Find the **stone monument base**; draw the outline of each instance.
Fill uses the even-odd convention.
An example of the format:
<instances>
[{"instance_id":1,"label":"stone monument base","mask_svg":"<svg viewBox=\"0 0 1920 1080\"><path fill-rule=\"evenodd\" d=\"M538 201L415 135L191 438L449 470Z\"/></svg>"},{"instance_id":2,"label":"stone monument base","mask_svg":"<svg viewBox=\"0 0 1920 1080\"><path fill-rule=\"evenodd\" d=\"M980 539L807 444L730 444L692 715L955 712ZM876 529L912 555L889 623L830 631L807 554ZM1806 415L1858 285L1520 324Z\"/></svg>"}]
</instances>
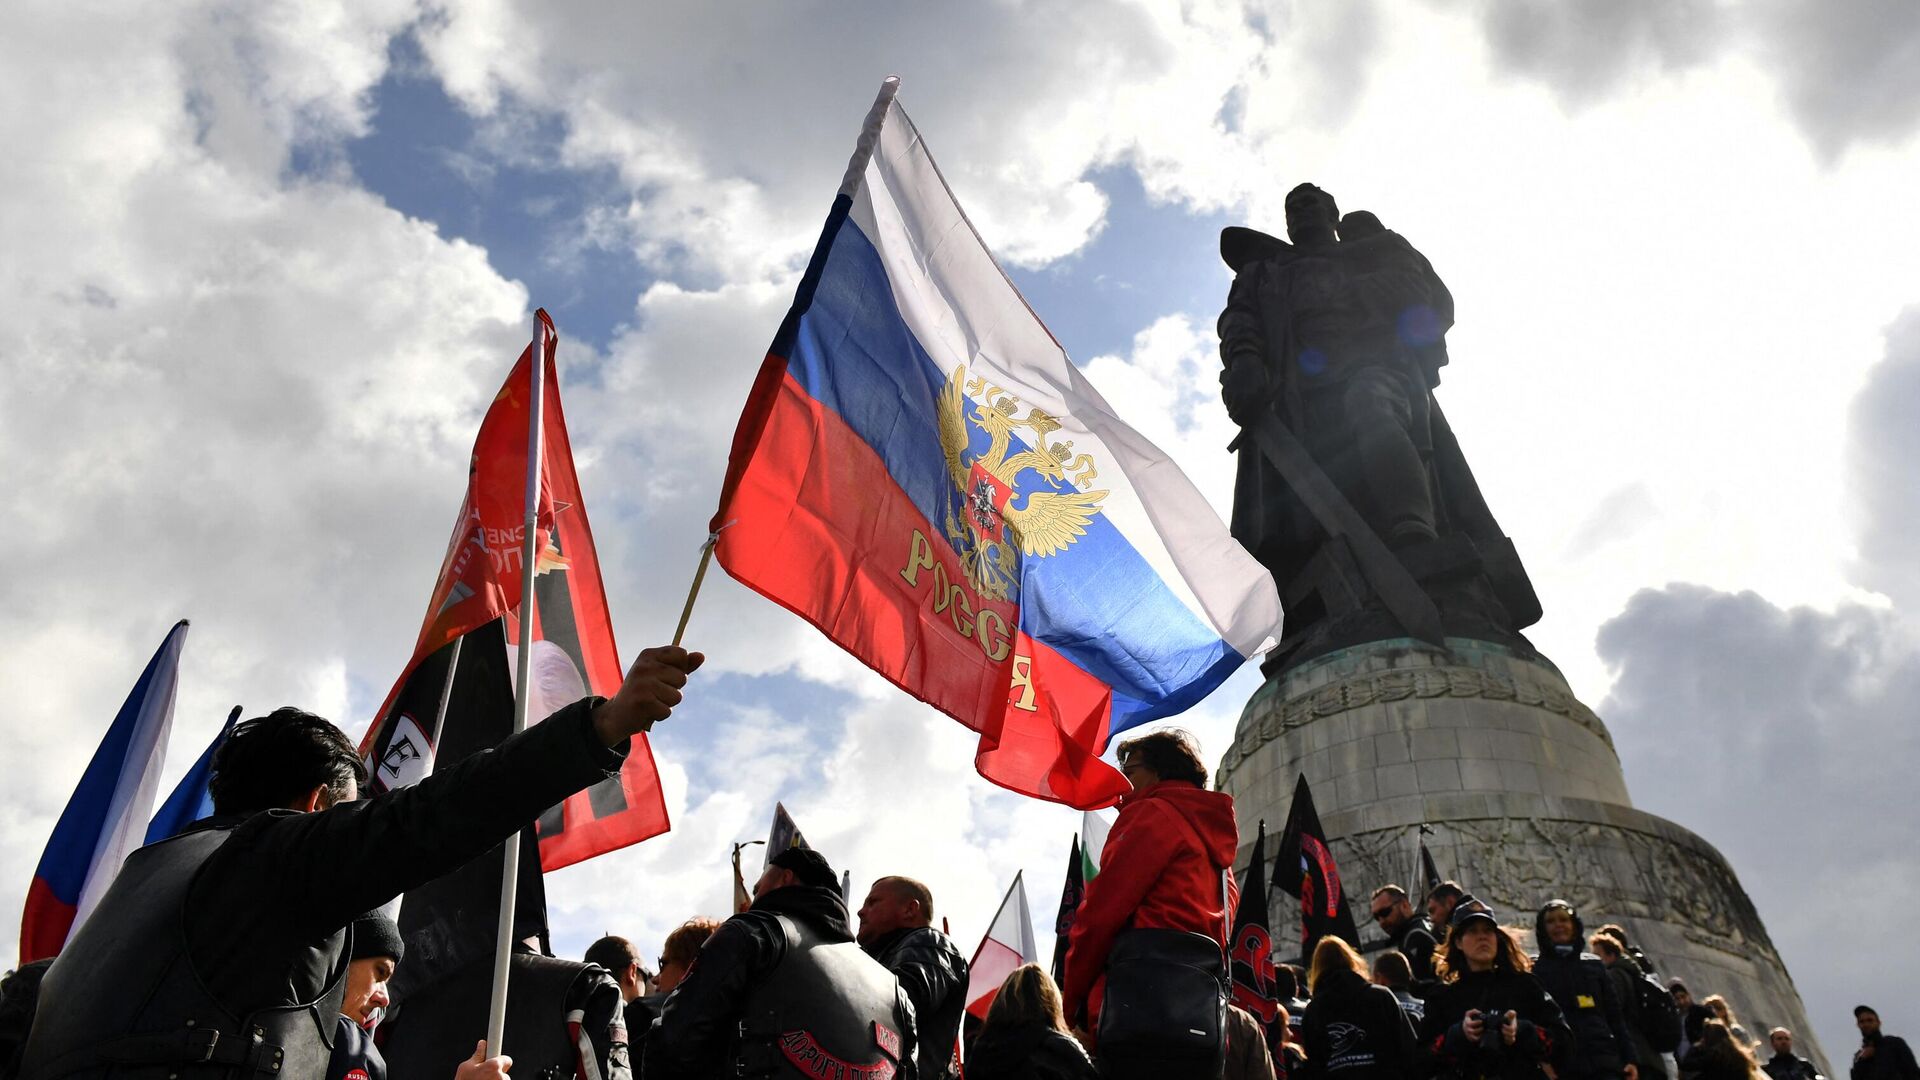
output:
<instances>
[{"instance_id":1,"label":"stone monument base","mask_svg":"<svg viewBox=\"0 0 1920 1080\"><path fill-rule=\"evenodd\" d=\"M1534 913L1547 898L1565 898L1579 909L1588 928L1617 921L1665 976L1682 976L1698 997L1723 993L1756 1038L1776 1024L1793 1029L1800 1052L1826 1064L1790 977L1731 867L1711 845L1680 826L1632 808L1615 748L1601 720L1576 698L1548 661L1478 641L1450 638L1447 651L1400 638L1340 650L1271 677L1249 702L1218 772L1218 787L1235 797L1242 830L1241 867L1246 865L1258 819L1276 833L1283 827L1297 776L1307 777L1365 942L1381 936L1367 918L1367 899L1376 886L1394 881L1416 893L1420 827L1440 872L1492 906L1502 923L1531 935ZM1299 938L1299 913L1277 892L1271 914L1276 957L1290 957Z\"/></svg>"}]
</instances>

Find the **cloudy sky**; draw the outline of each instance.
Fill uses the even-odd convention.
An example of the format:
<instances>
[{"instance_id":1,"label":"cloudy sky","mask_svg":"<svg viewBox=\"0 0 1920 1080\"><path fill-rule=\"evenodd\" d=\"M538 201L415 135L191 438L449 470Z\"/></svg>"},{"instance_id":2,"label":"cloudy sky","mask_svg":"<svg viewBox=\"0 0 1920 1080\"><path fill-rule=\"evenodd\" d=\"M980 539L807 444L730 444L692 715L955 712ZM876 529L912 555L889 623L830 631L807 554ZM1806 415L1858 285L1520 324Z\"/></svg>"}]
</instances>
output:
<instances>
[{"instance_id":1,"label":"cloudy sky","mask_svg":"<svg viewBox=\"0 0 1920 1080\"><path fill-rule=\"evenodd\" d=\"M1696 829L1727 852L1771 926L1830 1050L1846 1047L1854 998L1881 1000L1891 1030L1920 1031L1920 1009L1881 951L1920 896L1909 773L1916 758L1920 500L1908 467L1920 451L1920 8L1905 0L1598 0L889 4L678 4L264 0L132 4L26 0L0 44L0 466L16 543L0 581L0 735L10 769L0 808L0 914L17 911L48 829L126 689L173 619L191 617L171 772L182 770L232 706L306 705L360 731L407 656L450 528L479 414L545 305L560 323L562 384L619 633L627 652L670 636L748 381L783 313L874 91L887 73L986 240L1094 383L1226 509L1232 473L1210 329L1229 280L1213 251L1222 224L1279 228L1285 188L1310 178L1412 238L1448 280L1460 309L1442 399L1548 610L1531 635L1613 727L1637 804ZM654 947L672 923L725 908L727 844L763 833L776 797L856 880L896 871L926 877L969 947L1016 869L1029 871L1036 914L1051 910L1073 813L1001 793L973 775L969 733L880 683L763 599L715 580L689 634L711 657L687 706L655 740L677 825L672 835L550 879L557 943L570 952L607 929ZM1256 679L1247 671L1187 719L1216 755Z\"/></svg>"}]
</instances>

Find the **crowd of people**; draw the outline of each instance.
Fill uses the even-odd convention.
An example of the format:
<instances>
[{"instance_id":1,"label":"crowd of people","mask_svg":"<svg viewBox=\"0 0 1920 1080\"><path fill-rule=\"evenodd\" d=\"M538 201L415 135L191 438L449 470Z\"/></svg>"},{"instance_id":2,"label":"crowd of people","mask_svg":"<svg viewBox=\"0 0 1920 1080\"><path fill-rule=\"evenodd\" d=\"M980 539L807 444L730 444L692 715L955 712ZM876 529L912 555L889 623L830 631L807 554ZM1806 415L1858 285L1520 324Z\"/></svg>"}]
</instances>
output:
<instances>
[{"instance_id":1,"label":"crowd of people","mask_svg":"<svg viewBox=\"0 0 1920 1080\"><path fill-rule=\"evenodd\" d=\"M1006 1080L1191 1077L1249 1080L1824 1080L1784 1027L1771 1028L1765 1054L1726 1000L1660 977L1618 924L1590 930L1571 903L1548 899L1532 917L1533 956L1523 936L1455 882L1444 882L1418 898L1390 883L1372 892L1368 910L1382 937L1362 949L1334 935L1315 942L1306 966L1258 964L1261 985L1234 991L1225 953L1239 891L1231 868L1239 834L1231 797L1210 789L1197 744L1181 731L1157 731L1121 744L1118 761L1131 786L1067 936L1061 982L1033 963L1008 974L983 1011L969 997L969 962L936 924L935 895L921 880L882 876L852 912L828 858L802 846L774 853L744 909L723 920L693 917L668 934L652 967L630 939L604 936L576 963L555 960L560 1058L516 1064L462 1027L458 1046L399 1072L472 1080L512 1076L617 1078L802 1077ZM0 1080L113 1077L385 1080L387 1033L409 1022L388 986L407 961L406 939L381 906L503 842L549 805L619 769L629 738L669 715L701 657L676 648L644 652L613 699L587 699L410 787L360 799L366 768L337 726L290 708L236 726L214 760L214 816L181 836L140 849L59 956L10 973L0 994ZM1850 1080L1920 1080L1912 1051L1862 1005Z\"/></svg>"}]
</instances>

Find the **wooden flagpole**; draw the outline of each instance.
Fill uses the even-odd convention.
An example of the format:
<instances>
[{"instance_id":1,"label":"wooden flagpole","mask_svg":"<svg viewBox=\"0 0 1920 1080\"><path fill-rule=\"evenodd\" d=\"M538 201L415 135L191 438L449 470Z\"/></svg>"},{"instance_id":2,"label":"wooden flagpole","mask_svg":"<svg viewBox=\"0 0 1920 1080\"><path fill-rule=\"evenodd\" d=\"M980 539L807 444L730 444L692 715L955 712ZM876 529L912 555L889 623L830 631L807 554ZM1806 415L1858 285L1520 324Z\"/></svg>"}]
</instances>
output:
<instances>
[{"instance_id":1,"label":"wooden flagpole","mask_svg":"<svg viewBox=\"0 0 1920 1080\"><path fill-rule=\"evenodd\" d=\"M702 585L719 537L719 529L709 534L702 546L700 559L671 644L677 647L681 645L696 600ZM719 527L723 529L733 522L729 522Z\"/></svg>"},{"instance_id":2,"label":"wooden flagpole","mask_svg":"<svg viewBox=\"0 0 1920 1080\"><path fill-rule=\"evenodd\" d=\"M531 682L530 670L534 593L537 559L537 531L543 445L544 390L547 344L545 327L536 312L532 337L526 486L519 635L516 671L513 733L525 731ZM487 1030L488 1054L504 1054L503 1043L522 835L518 831L504 842L499 914L494 960L492 994Z\"/></svg>"}]
</instances>

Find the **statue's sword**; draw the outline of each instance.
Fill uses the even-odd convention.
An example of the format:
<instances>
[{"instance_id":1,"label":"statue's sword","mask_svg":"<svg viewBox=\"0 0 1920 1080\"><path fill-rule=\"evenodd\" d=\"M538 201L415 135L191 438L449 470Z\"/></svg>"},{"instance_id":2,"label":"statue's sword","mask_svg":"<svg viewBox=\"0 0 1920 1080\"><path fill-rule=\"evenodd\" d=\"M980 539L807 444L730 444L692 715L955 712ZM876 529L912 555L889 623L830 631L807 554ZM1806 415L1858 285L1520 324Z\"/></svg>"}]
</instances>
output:
<instances>
[{"instance_id":1,"label":"statue's sword","mask_svg":"<svg viewBox=\"0 0 1920 1080\"><path fill-rule=\"evenodd\" d=\"M1327 476L1300 441L1275 412L1268 410L1244 432L1252 435L1261 451L1331 537L1346 539L1362 573L1391 614L1412 637L1445 648L1443 623L1435 604L1402 563ZM1238 449L1242 441L1237 438L1229 449Z\"/></svg>"}]
</instances>

